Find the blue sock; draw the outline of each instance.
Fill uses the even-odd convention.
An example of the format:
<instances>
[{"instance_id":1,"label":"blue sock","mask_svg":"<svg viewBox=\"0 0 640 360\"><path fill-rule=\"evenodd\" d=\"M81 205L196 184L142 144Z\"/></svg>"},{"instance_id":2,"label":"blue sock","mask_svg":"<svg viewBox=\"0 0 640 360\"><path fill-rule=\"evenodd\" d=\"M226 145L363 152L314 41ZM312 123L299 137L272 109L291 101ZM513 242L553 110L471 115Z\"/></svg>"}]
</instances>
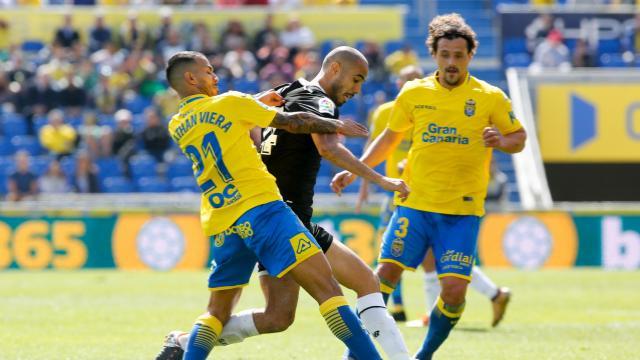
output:
<instances>
[{"instance_id":1,"label":"blue sock","mask_svg":"<svg viewBox=\"0 0 640 360\"><path fill-rule=\"evenodd\" d=\"M205 360L213 348L215 342L222 330L222 324L217 318L207 313L198 318L191 332L183 358L183 360Z\"/></svg>"},{"instance_id":2,"label":"blue sock","mask_svg":"<svg viewBox=\"0 0 640 360\"><path fill-rule=\"evenodd\" d=\"M444 304L443 300L439 297L437 302L437 306L432 310L429 320L429 330L423 344L415 356L416 359L421 360L430 360L435 352L446 339L452 329L458 321L464 309L464 303L455 307Z\"/></svg>"},{"instance_id":3,"label":"blue sock","mask_svg":"<svg viewBox=\"0 0 640 360\"><path fill-rule=\"evenodd\" d=\"M402 281L400 280L397 284L395 288L395 289L391 295L394 305L401 307L403 306L402 289Z\"/></svg>"},{"instance_id":4,"label":"blue sock","mask_svg":"<svg viewBox=\"0 0 640 360\"><path fill-rule=\"evenodd\" d=\"M350 309L344 296L337 296L329 299L320 305L320 311L326 322L333 334L347 346L353 355L354 358L371 360L382 359L375 347L372 341L364 329L354 312Z\"/></svg>"}]
</instances>

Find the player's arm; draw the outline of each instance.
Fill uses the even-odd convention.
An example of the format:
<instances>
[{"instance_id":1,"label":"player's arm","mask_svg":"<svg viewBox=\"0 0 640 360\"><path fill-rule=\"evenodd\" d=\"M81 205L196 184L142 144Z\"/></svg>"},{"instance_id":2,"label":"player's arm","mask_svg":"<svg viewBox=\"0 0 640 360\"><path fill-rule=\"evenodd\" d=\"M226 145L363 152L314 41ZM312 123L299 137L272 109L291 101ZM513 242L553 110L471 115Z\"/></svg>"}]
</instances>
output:
<instances>
[{"instance_id":1,"label":"player's arm","mask_svg":"<svg viewBox=\"0 0 640 360\"><path fill-rule=\"evenodd\" d=\"M251 129L249 134L252 141L253 141L254 145L257 149L260 149L261 143L261 135L262 129L257 126Z\"/></svg>"},{"instance_id":2,"label":"player's arm","mask_svg":"<svg viewBox=\"0 0 640 360\"><path fill-rule=\"evenodd\" d=\"M321 156L332 162L334 164L364 179L377 184L387 191L397 191L401 193L399 197L404 198L408 195L408 188L402 180L389 178L385 177L358 160L344 145L339 142L337 134L311 134L313 140Z\"/></svg>"},{"instance_id":3,"label":"player's arm","mask_svg":"<svg viewBox=\"0 0 640 360\"><path fill-rule=\"evenodd\" d=\"M318 133L322 134L331 133L340 133L346 136L359 137L365 137L369 134L366 127L354 121L333 119L319 116L308 112L292 112L290 113L277 113L273 119L269 126L282 129L292 133Z\"/></svg>"},{"instance_id":4,"label":"player's arm","mask_svg":"<svg viewBox=\"0 0 640 360\"><path fill-rule=\"evenodd\" d=\"M375 167L389 157L390 154L395 150L402 140L404 136L404 132L398 132L385 128L381 135L376 138L360 159L363 163L370 167ZM332 190L337 193L340 194L343 188L352 183L356 178L356 174L349 171L344 171L335 175L331 183Z\"/></svg>"},{"instance_id":5,"label":"player's arm","mask_svg":"<svg viewBox=\"0 0 640 360\"><path fill-rule=\"evenodd\" d=\"M527 136L525 130L521 128L511 133L503 135L496 129L492 127L486 127L483 132L483 138L485 146L495 148L509 154L517 153L523 150Z\"/></svg>"}]
</instances>

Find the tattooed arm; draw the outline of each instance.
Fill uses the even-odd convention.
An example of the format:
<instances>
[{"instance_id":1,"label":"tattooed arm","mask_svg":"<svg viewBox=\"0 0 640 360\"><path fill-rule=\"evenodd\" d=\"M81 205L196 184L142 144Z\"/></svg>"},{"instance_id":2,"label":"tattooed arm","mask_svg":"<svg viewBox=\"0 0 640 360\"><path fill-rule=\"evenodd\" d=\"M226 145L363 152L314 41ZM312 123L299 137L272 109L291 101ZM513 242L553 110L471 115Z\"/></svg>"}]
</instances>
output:
<instances>
[{"instance_id":1,"label":"tattooed arm","mask_svg":"<svg viewBox=\"0 0 640 360\"><path fill-rule=\"evenodd\" d=\"M347 136L354 136L365 137L369 134L367 128L356 122L349 120L340 120L321 117L311 113L303 112L294 112L290 113L277 113L269 126L282 129L292 133L340 133Z\"/></svg>"}]
</instances>

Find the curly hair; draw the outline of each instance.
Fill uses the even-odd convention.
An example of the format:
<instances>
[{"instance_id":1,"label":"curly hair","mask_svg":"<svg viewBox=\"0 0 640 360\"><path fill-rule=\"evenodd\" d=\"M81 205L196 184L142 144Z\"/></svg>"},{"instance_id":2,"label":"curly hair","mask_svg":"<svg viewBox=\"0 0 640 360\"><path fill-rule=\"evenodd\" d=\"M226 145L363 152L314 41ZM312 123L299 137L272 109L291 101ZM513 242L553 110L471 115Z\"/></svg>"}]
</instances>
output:
<instances>
[{"instance_id":1,"label":"curly hair","mask_svg":"<svg viewBox=\"0 0 640 360\"><path fill-rule=\"evenodd\" d=\"M429 25L429 34L426 43L428 48L432 54L436 54L437 50L438 42L441 38L445 38L451 40L458 38L462 38L466 40L467 44L468 53L474 53L478 45L476 34L460 15L456 13L451 13L449 14L441 15L434 18Z\"/></svg>"}]
</instances>

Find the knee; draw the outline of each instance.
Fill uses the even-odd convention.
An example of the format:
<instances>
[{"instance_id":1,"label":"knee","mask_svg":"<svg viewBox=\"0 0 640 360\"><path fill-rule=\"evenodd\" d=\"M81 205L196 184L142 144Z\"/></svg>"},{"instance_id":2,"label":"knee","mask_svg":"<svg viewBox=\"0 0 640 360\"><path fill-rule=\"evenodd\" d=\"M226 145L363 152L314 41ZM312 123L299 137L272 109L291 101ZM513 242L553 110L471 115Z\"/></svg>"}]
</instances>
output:
<instances>
[{"instance_id":1,"label":"knee","mask_svg":"<svg viewBox=\"0 0 640 360\"><path fill-rule=\"evenodd\" d=\"M379 264L376 270L376 274L380 281L384 282L391 285L396 285L400 279L403 271L403 269L397 265L392 263L385 263L387 262Z\"/></svg>"},{"instance_id":2,"label":"knee","mask_svg":"<svg viewBox=\"0 0 640 360\"><path fill-rule=\"evenodd\" d=\"M466 291L468 285L468 281L461 279L457 279L453 280L446 278L442 280L442 289L440 295L445 304L454 305L460 305L465 301Z\"/></svg>"},{"instance_id":3,"label":"knee","mask_svg":"<svg viewBox=\"0 0 640 360\"><path fill-rule=\"evenodd\" d=\"M214 317L219 320L222 325L225 325L229 320L231 315L230 311L225 311L219 308L216 308L212 306L210 306L206 309L208 310L208 314Z\"/></svg>"},{"instance_id":4,"label":"knee","mask_svg":"<svg viewBox=\"0 0 640 360\"><path fill-rule=\"evenodd\" d=\"M282 332L288 329L293 323L295 319L295 311L285 311L281 312L276 312L266 313L267 317L266 322L267 326L263 333L273 333Z\"/></svg>"}]
</instances>

